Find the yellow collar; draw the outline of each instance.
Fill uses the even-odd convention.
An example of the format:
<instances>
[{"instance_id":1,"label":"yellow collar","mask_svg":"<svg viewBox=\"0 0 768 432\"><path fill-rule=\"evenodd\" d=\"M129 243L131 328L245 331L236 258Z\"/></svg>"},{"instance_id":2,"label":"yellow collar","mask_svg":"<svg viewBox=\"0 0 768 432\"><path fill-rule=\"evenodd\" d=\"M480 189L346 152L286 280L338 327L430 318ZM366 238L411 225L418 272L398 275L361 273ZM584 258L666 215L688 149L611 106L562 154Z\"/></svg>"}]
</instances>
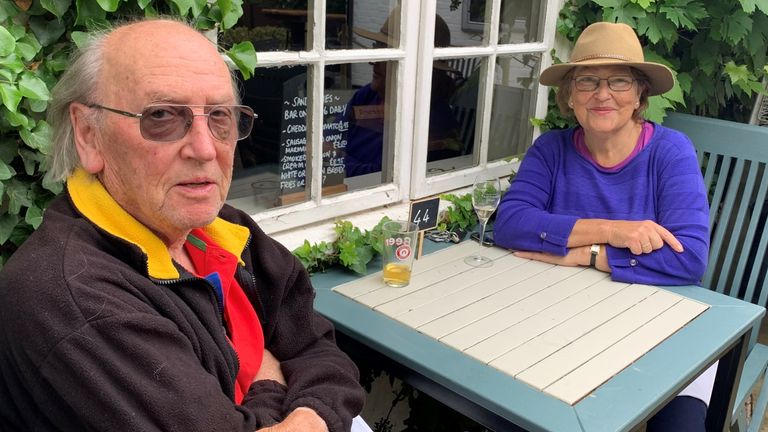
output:
<instances>
[{"instance_id":1,"label":"yellow collar","mask_svg":"<svg viewBox=\"0 0 768 432\"><path fill-rule=\"evenodd\" d=\"M98 180L81 169L77 169L67 180L67 189L74 205L81 214L105 231L137 246L147 257L149 276L158 279L178 279L180 275L173 262L167 247L156 235L127 212L119 205ZM244 264L240 257L247 244L250 234L248 228L229 222L217 217L212 223L202 229L216 244L237 256L241 264Z\"/></svg>"}]
</instances>

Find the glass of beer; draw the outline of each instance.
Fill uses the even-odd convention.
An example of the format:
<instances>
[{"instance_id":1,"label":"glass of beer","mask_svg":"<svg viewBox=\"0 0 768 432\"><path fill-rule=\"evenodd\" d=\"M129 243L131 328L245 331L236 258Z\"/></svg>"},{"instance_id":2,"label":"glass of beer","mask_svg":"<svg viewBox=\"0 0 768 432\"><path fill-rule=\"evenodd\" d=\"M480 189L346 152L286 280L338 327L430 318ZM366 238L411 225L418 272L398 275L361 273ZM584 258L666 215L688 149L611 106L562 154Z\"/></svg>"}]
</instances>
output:
<instances>
[{"instance_id":1,"label":"glass of beer","mask_svg":"<svg viewBox=\"0 0 768 432\"><path fill-rule=\"evenodd\" d=\"M418 229L417 224L403 220L401 221L387 221L382 227L383 255L383 279L385 284L391 287L404 287L409 284L414 256L417 249Z\"/></svg>"}]
</instances>

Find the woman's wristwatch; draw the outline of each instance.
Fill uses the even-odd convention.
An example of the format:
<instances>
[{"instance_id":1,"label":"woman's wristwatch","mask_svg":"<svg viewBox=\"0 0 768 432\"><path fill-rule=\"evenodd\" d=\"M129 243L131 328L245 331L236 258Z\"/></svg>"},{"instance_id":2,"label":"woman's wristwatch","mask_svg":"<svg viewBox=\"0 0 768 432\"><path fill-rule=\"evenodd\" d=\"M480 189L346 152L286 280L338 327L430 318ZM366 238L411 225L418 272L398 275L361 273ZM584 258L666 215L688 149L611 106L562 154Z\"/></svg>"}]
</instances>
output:
<instances>
[{"instance_id":1,"label":"woman's wristwatch","mask_svg":"<svg viewBox=\"0 0 768 432\"><path fill-rule=\"evenodd\" d=\"M590 267L595 268L596 268L596 264L597 256L599 255L601 246L600 244L592 244L590 248Z\"/></svg>"}]
</instances>

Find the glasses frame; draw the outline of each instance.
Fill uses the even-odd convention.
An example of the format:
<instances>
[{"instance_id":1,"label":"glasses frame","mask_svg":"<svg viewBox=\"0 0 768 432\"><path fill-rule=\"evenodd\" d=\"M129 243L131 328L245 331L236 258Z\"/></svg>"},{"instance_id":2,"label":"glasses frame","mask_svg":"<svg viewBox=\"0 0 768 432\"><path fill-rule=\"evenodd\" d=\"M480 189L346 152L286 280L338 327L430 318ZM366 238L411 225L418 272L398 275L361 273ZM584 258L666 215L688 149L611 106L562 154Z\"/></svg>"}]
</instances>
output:
<instances>
[{"instance_id":1,"label":"glasses frame","mask_svg":"<svg viewBox=\"0 0 768 432\"><path fill-rule=\"evenodd\" d=\"M191 123L187 125L182 136L173 139L163 140L153 139L145 136L144 131L141 125L141 121L146 115L147 110L156 107L180 107L187 108L192 114L192 118L197 117L208 117L206 124L212 136L217 140L224 141L217 137L210 125L210 113L215 108L236 108L240 111L240 115L245 114L251 118L250 125L246 134L244 134L241 138L239 128L237 134L237 141L243 140L249 136L252 130L254 122L259 116L249 107L245 105L197 105L175 104L151 104L144 107L140 113L135 113L105 106L100 104L84 104L90 108L106 110L123 116L140 119L139 128L141 134L144 139L155 142L170 142L177 141L185 137L191 128ZM197 114L191 108L211 108L208 113Z\"/></svg>"},{"instance_id":2,"label":"glasses frame","mask_svg":"<svg viewBox=\"0 0 768 432\"><path fill-rule=\"evenodd\" d=\"M574 87L579 91L589 92L599 90L601 81L606 81L608 87L611 91L618 92L625 92L631 90L634 86L637 80L633 77L628 75L619 75L611 76L607 78L601 78L595 75L585 75L574 76L572 80L574 83ZM597 82L596 86L592 89L580 89L578 79L584 77L589 77L596 78ZM629 87L625 89L615 89L610 81L617 78L629 79L630 83Z\"/></svg>"}]
</instances>

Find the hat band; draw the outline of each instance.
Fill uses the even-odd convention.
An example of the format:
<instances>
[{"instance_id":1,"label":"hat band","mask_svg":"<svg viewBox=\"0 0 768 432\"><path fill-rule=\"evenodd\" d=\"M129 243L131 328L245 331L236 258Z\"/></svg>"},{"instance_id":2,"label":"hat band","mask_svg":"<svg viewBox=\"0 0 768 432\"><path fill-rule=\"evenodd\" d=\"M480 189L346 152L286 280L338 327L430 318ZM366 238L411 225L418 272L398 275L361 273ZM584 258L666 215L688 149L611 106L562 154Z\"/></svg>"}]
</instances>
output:
<instances>
[{"instance_id":1,"label":"hat band","mask_svg":"<svg viewBox=\"0 0 768 432\"><path fill-rule=\"evenodd\" d=\"M572 63L576 63L584 61L589 60L600 58L616 59L619 60L631 62L637 62L637 60L634 60L626 56L621 55L617 54L594 54L582 57L576 60L572 60ZM644 62L642 59L640 62Z\"/></svg>"}]
</instances>

